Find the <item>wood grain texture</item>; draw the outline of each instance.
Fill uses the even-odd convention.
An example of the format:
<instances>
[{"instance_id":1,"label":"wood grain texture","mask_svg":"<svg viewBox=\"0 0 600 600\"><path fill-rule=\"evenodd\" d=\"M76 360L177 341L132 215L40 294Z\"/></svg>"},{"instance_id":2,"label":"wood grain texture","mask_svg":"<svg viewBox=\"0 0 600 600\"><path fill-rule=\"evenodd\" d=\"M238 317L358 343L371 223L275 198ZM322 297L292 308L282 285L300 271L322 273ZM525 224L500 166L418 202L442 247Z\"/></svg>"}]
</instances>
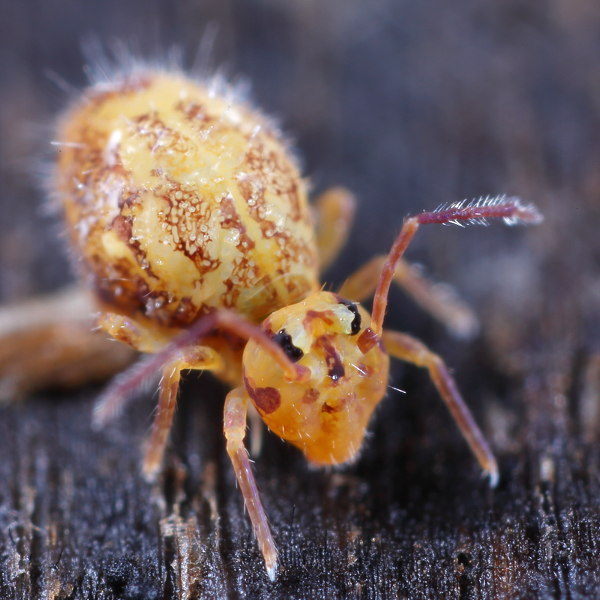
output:
<instances>
[{"instance_id":1,"label":"wood grain texture","mask_svg":"<svg viewBox=\"0 0 600 600\"><path fill-rule=\"evenodd\" d=\"M43 137L31 123L46 125L65 98L43 74L47 68L80 85L80 40L86 33L140 40L141 48L177 41L191 56L208 21L219 25L214 59L251 78L257 103L282 117L285 129L294 133L316 189L342 182L362 199L349 246L326 279L336 284L368 258L387 249L404 215L461 198L506 191L537 203L547 218L538 228L424 228L409 253L440 280L451 281L482 318L482 332L472 341L457 341L397 292L393 292L388 325L417 335L447 359L500 461L501 483L490 491L424 372L399 365L392 383L408 393L392 391L377 412L363 454L356 464L333 472L310 469L298 452L269 435L256 466L257 478L281 553L281 573L274 584L266 577L225 451L220 420L225 389L207 375L186 377L164 475L154 487L140 477L140 446L149 426L153 393L143 393L120 420L100 434L90 431L91 409L100 387L38 396L0 411L0 596L7 599L376 598L596 598L600 596L600 170L598 68L600 11L595 2L559 0L543 6L521 0L486 5L476 1L418 3L378 0L368 5L357 1L260 2L91 2L74 5L66 0L24 3L0 0L0 179L0 292L5 302L58 287L69 279L54 222L41 215L42 195L31 184Z\"/></svg>"}]
</instances>

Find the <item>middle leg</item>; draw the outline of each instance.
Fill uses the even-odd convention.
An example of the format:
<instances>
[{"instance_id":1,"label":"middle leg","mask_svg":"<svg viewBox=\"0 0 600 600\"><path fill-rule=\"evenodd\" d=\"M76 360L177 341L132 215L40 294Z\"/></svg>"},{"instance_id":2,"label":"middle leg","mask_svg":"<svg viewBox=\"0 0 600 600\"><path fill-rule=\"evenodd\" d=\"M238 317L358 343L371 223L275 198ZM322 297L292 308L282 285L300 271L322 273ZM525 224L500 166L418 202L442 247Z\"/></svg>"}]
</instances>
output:
<instances>
[{"instance_id":1,"label":"middle leg","mask_svg":"<svg viewBox=\"0 0 600 600\"><path fill-rule=\"evenodd\" d=\"M179 358L168 363L162 368L162 376L159 386L159 399L150 435L146 442L142 470L147 481L153 481L160 469L172 424L177 402L177 397L182 370L210 370L217 371L222 368L222 359L212 348L200 346L182 350Z\"/></svg>"},{"instance_id":2,"label":"middle leg","mask_svg":"<svg viewBox=\"0 0 600 600\"><path fill-rule=\"evenodd\" d=\"M422 275L416 267L400 259L395 268L393 279L395 283L403 289L424 309L446 326L451 333L460 338L469 338L477 332L478 326L477 318L471 309L454 294L451 287L432 282ZM354 301L360 302L372 296L376 288L386 258L385 254L373 258L348 277L338 292L341 297Z\"/></svg>"}]
</instances>

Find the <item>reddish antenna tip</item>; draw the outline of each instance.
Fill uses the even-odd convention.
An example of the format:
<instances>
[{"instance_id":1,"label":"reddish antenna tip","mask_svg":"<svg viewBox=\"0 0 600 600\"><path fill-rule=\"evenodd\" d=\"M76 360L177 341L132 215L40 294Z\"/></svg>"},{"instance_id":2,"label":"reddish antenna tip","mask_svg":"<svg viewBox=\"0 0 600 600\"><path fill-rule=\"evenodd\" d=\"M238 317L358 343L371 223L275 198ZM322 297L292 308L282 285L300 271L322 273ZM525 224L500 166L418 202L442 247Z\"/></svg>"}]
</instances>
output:
<instances>
[{"instance_id":1,"label":"reddish antenna tip","mask_svg":"<svg viewBox=\"0 0 600 600\"><path fill-rule=\"evenodd\" d=\"M511 197L505 200L507 205L513 205L515 208L514 216L504 218L504 222L508 225L523 224L538 224L544 221L544 217L534 204L523 204L518 197Z\"/></svg>"}]
</instances>

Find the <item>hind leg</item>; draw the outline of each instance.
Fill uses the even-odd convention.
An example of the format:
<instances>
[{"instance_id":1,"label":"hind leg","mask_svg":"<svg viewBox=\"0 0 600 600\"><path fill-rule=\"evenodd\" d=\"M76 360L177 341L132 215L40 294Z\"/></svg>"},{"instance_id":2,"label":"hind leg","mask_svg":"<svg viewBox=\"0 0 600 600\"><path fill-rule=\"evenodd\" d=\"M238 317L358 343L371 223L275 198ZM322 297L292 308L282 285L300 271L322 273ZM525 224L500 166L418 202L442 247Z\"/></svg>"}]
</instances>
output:
<instances>
[{"instance_id":1,"label":"hind leg","mask_svg":"<svg viewBox=\"0 0 600 600\"><path fill-rule=\"evenodd\" d=\"M317 197L314 206L316 221L316 238L321 272L325 271L330 264L335 260L347 240L354 217L356 204L354 196L347 190L343 188L332 188Z\"/></svg>"},{"instance_id":2,"label":"hind leg","mask_svg":"<svg viewBox=\"0 0 600 600\"><path fill-rule=\"evenodd\" d=\"M39 390L47 388L71 388L93 381L100 381L108 378L129 365L136 356L135 351L108 338L105 333L95 330L93 315L96 309L87 294L79 288L69 287L56 293L6 306L0 307L0 402L19 400Z\"/></svg>"}]
</instances>

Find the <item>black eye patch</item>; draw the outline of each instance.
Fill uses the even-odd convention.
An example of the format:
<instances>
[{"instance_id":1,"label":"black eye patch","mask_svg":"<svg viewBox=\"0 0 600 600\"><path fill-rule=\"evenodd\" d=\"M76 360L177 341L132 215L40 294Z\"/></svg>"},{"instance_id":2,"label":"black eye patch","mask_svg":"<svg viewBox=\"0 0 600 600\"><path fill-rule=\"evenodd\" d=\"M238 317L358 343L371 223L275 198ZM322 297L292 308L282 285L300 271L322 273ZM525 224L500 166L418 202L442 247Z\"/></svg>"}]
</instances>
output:
<instances>
[{"instance_id":1,"label":"black eye patch","mask_svg":"<svg viewBox=\"0 0 600 600\"><path fill-rule=\"evenodd\" d=\"M356 304L345 300L340 300L340 304L342 304L348 308L348 310L354 314L354 318L351 324L351 335L355 335L360 332L361 324L361 317Z\"/></svg>"},{"instance_id":2,"label":"black eye patch","mask_svg":"<svg viewBox=\"0 0 600 600\"><path fill-rule=\"evenodd\" d=\"M304 354L302 350L293 344L291 336L287 333L285 329L281 329L280 331L273 335L272 339L280 346L291 361L296 362L302 358Z\"/></svg>"}]
</instances>

